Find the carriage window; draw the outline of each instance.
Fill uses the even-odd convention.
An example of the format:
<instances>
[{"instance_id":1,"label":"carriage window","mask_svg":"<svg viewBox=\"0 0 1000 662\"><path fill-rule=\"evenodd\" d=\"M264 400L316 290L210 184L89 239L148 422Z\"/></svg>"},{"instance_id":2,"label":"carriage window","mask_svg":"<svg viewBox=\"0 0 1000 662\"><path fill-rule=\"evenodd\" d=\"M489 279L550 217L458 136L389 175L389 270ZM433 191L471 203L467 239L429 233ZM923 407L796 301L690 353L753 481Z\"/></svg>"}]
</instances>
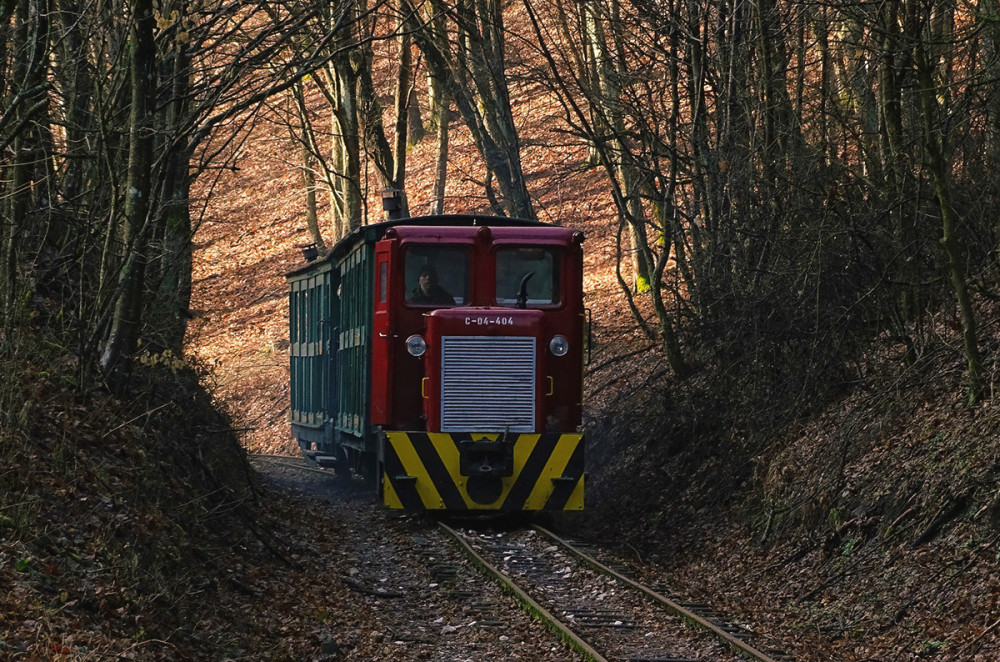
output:
<instances>
[{"instance_id":1,"label":"carriage window","mask_svg":"<svg viewBox=\"0 0 1000 662\"><path fill-rule=\"evenodd\" d=\"M557 304L560 296L558 262L558 253L556 249L537 247L525 247L501 247L496 252L496 301L501 306L515 306L523 286L526 306L541 306Z\"/></svg>"},{"instance_id":2,"label":"carriage window","mask_svg":"<svg viewBox=\"0 0 1000 662\"><path fill-rule=\"evenodd\" d=\"M383 260L379 264L379 303L385 303L387 299L388 269L388 262Z\"/></svg>"},{"instance_id":3,"label":"carriage window","mask_svg":"<svg viewBox=\"0 0 1000 662\"><path fill-rule=\"evenodd\" d=\"M469 299L469 286L470 254L468 248L442 245L417 245L408 247L404 258L406 290L406 301L412 305L441 307L466 304Z\"/></svg>"}]
</instances>

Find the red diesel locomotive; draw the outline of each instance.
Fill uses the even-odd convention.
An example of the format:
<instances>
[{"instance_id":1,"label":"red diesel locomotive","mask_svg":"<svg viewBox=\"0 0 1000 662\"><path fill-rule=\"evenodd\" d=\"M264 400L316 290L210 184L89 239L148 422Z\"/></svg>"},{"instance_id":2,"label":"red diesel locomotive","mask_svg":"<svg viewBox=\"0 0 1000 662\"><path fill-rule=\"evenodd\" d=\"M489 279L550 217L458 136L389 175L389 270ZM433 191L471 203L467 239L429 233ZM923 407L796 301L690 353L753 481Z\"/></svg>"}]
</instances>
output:
<instances>
[{"instance_id":1,"label":"red diesel locomotive","mask_svg":"<svg viewBox=\"0 0 1000 662\"><path fill-rule=\"evenodd\" d=\"M330 253L288 274L290 313L291 428L305 454L317 462L370 477L384 504L392 508L465 511L578 510L583 507L584 445L580 427L585 318L582 285L582 232L532 221L478 216L436 216L400 219L359 228L334 246Z\"/></svg>"}]
</instances>

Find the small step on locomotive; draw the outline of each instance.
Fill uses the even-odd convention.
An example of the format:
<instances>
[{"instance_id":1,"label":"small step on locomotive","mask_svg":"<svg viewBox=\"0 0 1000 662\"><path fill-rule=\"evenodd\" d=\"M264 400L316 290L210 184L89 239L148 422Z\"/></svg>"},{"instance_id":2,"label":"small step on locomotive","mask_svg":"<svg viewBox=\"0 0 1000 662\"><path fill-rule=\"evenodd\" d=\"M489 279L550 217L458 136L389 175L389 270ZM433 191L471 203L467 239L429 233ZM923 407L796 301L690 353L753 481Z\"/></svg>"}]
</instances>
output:
<instances>
[{"instance_id":1,"label":"small step on locomotive","mask_svg":"<svg viewBox=\"0 0 1000 662\"><path fill-rule=\"evenodd\" d=\"M587 322L582 286L582 232L534 221L471 215L447 215L397 219L358 228L323 255L286 275L289 286L291 429L304 453L319 464L366 477L386 507L412 510L501 511L581 510L584 502L584 439L580 431L582 382Z\"/></svg>"}]
</instances>

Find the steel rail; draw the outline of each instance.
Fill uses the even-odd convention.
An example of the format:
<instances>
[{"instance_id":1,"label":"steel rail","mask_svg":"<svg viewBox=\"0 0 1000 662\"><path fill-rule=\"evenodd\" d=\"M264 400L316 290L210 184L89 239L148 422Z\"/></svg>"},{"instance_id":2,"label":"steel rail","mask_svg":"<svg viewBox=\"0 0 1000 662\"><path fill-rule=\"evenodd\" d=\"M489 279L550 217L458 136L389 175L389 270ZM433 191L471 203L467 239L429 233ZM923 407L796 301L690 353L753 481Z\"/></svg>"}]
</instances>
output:
<instances>
[{"instance_id":1,"label":"steel rail","mask_svg":"<svg viewBox=\"0 0 1000 662\"><path fill-rule=\"evenodd\" d=\"M304 460L304 458L294 456L286 455L248 454L248 458L252 460L259 459L271 462L280 465L285 466L303 471L307 471L319 473L334 478L335 474L325 469L306 466L285 460Z\"/></svg>"},{"instance_id":2,"label":"steel rail","mask_svg":"<svg viewBox=\"0 0 1000 662\"><path fill-rule=\"evenodd\" d=\"M504 590L510 594L524 607L527 612L540 620L571 647L592 662L608 662L607 659L590 646L563 622L532 598L515 583L473 549L471 545L456 531L442 522L438 522L439 527L449 536L458 543L466 555L471 561L482 569Z\"/></svg>"},{"instance_id":3,"label":"steel rail","mask_svg":"<svg viewBox=\"0 0 1000 662\"><path fill-rule=\"evenodd\" d=\"M659 593L627 577L600 562L557 535L536 524L532 528L553 540L598 571L621 581L638 590L662 606L684 619L710 631L738 654L755 662L778 662L771 657L747 644L724 630L714 623L696 614Z\"/></svg>"}]
</instances>

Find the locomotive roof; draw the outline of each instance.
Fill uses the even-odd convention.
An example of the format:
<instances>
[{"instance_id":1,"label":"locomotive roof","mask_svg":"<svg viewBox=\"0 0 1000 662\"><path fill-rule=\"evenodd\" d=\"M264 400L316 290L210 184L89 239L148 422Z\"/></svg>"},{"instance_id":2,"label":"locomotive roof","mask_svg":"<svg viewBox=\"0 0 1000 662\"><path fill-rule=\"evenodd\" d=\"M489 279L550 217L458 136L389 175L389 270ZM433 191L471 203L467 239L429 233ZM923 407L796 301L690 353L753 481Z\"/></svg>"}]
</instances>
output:
<instances>
[{"instance_id":1,"label":"locomotive roof","mask_svg":"<svg viewBox=\"0 0 1000 662\"><path fill-rule=\"evenodd\" d=\"M358 227L336 243L327 255L311 261L286 273L286 278L291 277L328 261L342 257L359 244L377 241L383 237L388 229L398 226L445 226L460 227L481 226L504 227L527 227L552 228L563 227L550 223L516 218L485 215L437 215L433 216L407 217Z\"/></svg>"}]
</instances>

